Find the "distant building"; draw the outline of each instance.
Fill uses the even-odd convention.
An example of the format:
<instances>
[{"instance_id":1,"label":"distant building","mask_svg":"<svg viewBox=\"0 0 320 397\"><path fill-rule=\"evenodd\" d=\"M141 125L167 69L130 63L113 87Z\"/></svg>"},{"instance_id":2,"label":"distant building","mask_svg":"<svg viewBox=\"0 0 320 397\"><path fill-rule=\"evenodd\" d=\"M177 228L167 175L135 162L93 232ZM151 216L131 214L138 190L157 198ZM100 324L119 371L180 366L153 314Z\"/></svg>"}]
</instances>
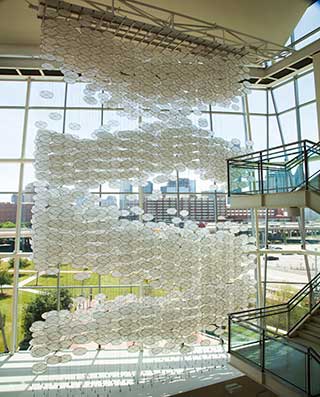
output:
<instances>
[{"instance_id":1,"label":"distant building","mask_svg":"<svg viewBox=\"0 0 320 397\"><path fill-rule=\"evenodd\" d=\"M191 180L188 178L179 178L179 192L184 193L195 193L196 191L196 182L195 180ZM177 192L177 181L175 180L173 181L169 181L166 186L161 187L161 193L173 193Z\"/></svg>"},{"instance_id":2,"label":"distant building","mask_svg":"<svg viewBox=\"0 0 320 397\"><path fill-rule=\"evenodd\" d=\"M16 218L17 204L13 203L6 203L0 202L0 223L6 222L9 221L15 223L16 223ZM21 222L29 224L31 222L32 214L31 210L33 206L33 204L28 204L26 203L22 205Z\"/></svg>"},{"instance_id":3,"label":"distant building","mask_svg":"<svg viewBox=\"0 0 320 397\"><path fill-rule=\"evenodd\" d=\"M34 202L35 188L34 183L30 183L26 185L23 191L22 198L22 203L32 203ZM18 196L17 194L13 194L11 197L11 203L16 204L17 204L18 200Z\"/></svg>"},{"instance_id":4,"label":"distant building","mask_svg":"<svg viewBox=\"0 0 320 397\"><path fill-rule=\"evenodd\" d=\"M111 206L117 206L117 200L116 196L107 196L106 198L101 200L100 202L102 207Z\"/></svg>"},{"instance_id":5,"label":"distant building","mask_svg":"<svg viewBox=\"0 0 320 397\"><path fill-rule=\"evenodd\" d=\"M119 191L125 193L132 193L133 191L133 185L128 182L121 182ZM125 194L121 194L120 197L120 209L126 209L128 206L128 200Z\"/></svg>"},{"instance_id":6,"label":"distant building","mask_svg":"<svg viewBox=\"0 0 320 397\"><path fill-rule=\"evenodd\" d=\"M153 192L153 184L152 182L148 182L146 186L143 187L143 193L148 194L152 194Z\"/></svg>"}]
</instances>

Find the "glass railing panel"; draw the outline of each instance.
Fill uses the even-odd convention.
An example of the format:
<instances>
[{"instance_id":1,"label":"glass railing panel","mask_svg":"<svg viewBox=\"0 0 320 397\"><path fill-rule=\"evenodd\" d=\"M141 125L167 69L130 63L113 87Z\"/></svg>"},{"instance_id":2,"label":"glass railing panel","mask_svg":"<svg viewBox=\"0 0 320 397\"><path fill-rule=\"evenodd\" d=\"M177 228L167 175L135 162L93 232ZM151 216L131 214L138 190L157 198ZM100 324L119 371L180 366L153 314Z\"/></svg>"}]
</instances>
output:
<instances>
[{"instance_id":1,"label":"glass railing panel","mask_svg":"<svg viewBox=\"0 0 320 397\"><path fill-rule=\"evenodd\" d=\"M297 181L297 176L290 171L288 171L283 167L270 167L266 168L264 164L263 166L264 188L264 193L276 193L287 192L292 191L295 187L297 183L300 183L300 177Z\"/></svg>"},{"instance_id":2,"label":"glass railing panel","mask_svg":"<svg viewBox=\"0 0 320 397\"><path fill-rule=\"evenodd\" d=\"M291 345L287 344L283 339L270 338L266 335L265 344L265 369L289 383L304 391L306 390L307 373L306 372L307 354Z\"/></svg>"},{"instance_id":3,"label":"glass railing panel","mask_svg":"<svg viewBox=\"0 0 320 397\"><path fill-rule=\"evenodd\" d=\"M320 365L318 360L311 354L310 359L310 391L311 396L319 396L320 394Z\"/></svg>"},{"instance_id":4,"label":"glass railing panel","mask_svg":"<svg viewBox=\"0 0 320 397\"><path fill-rule=\"evenodd\" d=\"M230 328L230 351L237 354L259 366L261 366L261 348L260 331L252 327L248 324L243 324L239 322L231 322Z\"/></svg>"},{"instance_id":5,"label":"glass railing panel","mask_svg":"<svg viewBox=\"0 0 320 397\"><path fill-rule=\"evenodd\" d=\"M288 325L289 323L289 329L290 329L294 326L310 312L310 297L311 299L310 291L306 291L304 295L298 297L296 301L290 305L290 309L288 314L289 318Z\"/></svg>"},{"instance_id":6,"label":"glass railing panel","mask_svg":"<svg viewBox=\"0 0 320 397\"><path fill-rule=\"evenodd\" d=\"M259 171L256 164L245 164L243 163L235 164L231 163L229 169L230 193L233 194L238 194L259 193L260 189L259 182Z\"/></svg>"},{"instance_id":7,"label":"glass railing panel","mask_svg":"<svg viewBox=\"0 0 320 397\"><path fill-rule=\"evenodd\" d=\"M288 311L281 311L281 312L268 316L264 317L261 321L261 326L263 327L272 333L277 334L283 335L287 333L288 327Z\"/></svg>"}]
</instances>

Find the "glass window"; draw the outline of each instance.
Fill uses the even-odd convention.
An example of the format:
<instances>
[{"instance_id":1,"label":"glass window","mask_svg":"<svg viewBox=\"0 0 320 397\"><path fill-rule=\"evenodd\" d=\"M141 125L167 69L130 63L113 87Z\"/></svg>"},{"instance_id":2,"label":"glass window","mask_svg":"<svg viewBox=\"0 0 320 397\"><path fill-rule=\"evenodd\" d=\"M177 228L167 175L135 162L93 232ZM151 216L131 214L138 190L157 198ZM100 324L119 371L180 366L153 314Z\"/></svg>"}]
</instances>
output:
<instances>
[{"instance_id":1,"label":"glass window","mask_svg":"<svg viewBox=\"0 0 320 397\"><path fill-rule=\"evenodd\" d=\"M86 86L86 83L78 83L74 84L68 84L67 91L67 107L84 107L97 108L101 108L101 104L98 103L94 105L90 104L89 104L83 100L83 99L85 95L83 92Z\"/></svg>"},{"instance_id":2,"label":"glass window","mask_svg":"<svg viewBox=\"0 0 320 397\"><path fill-rule=\"evenodd\" d=\"M299 22L294 30L294 39L296 40L300 38L319 27L320 27L320 5L318 1L316 1L316 2L306 9L306 10Z\"/></svg>"},{"instance_id":3,"label":"glass window","mask_svg":"<svg viewBox=\"0 0 320 397\"><path fill-rule=\"evenodd\" d=\"M63 110L56 110L50 109L52 110L42 109L29 109L28 122L27 134L26 147L26 152L25 157L32 158L34 154L34 141L39 127L36 125L39 121L47 123L47 129L53 130L57 132L62 132L63 124ZM60 120L51 119L52 115L61 117Z\"/></svg>"},{"instance_id":4,"label":"glass window","mask_svg":"<svg viewBox=\"0 0 320 397\"><path fill-rule=\"evenodd\" d=\"M23 129L24 113L24 109L0 109L0 135L1 139L0 144L0 157L5 158L17 158L21 156L22 133Z\"/></svg>"},{"instance_id":5,"label":"glass window","mask_svg":"<svg viewBox=\"0 0 320 397\"><path fill-rule=\"evenodd\" d=\"M292 111L287 112L279 116L281 125L281 127L284 138L285 143L287 143L294 142L298 140L297 131L296 114L296 110L292 110Z\"/></svg>"},{"instance_id":6,"label":"glass window","mask_svg":"<svg viewBox=\"0 0 320 397\"><path fill-rule=\"evenodd\" d=\"M270 148L282 145L282 143L277 121L275 116L270 116L269 119L269 142Z\"/></svg>"},{"instance_id":7,"label":"glass window","mask_svg":"<svg viewBox=\"0 0 320 397\"><path fill-rule=\"evenodd\" d=\"M0 192L18 192L19 170L20 169L19 164L11 163L4 163L0 162Z\"/></svg>"},{"instance_id":8,"label":"glass window","mask_svg":"<svg viewBox=\"0 0 320 397\"><path fill-rule=\"evenodd\" d=\"M0 106L25 106L26 98L27 82L23 81L10 81L0 80Z\"/></svg>"},{"instance_id":9,"label":"glass window","mask_svg":"<svg viewBox=\"0 0 320 397\"><path fill-rule=\"evenodd\" d=\"M105 110L103 113L103 124L109 124L107 123L113 121L117 122L117 126L115 125L111 128L111 132L119 129L122 130L132 130L138 128L139 124L138 116L133 118L124 111Z\"/></svg>"},{"instance_id":10,"label":"glass window","mask_svg":"<svg viewBox=\"0 0 320 397\"><path fill-rule=\"evenodd\" d=\"M24 191L26 187L26 186L31 184L35 182L36 178L35 177L35 173L33 164L29 163L26 163L24 167L23 187Z\"/></svg>"},{"instance_id":11,"label":"glass window","mask_svg":"<svg viewBox=\"0 0 320 397\"><path fill-rule=\"evenodd\" d=\"M308 139L313 141L317 141L319 140L319 136L317 120L317 112L316 105L317 104L313 103L305 106L302 106L299 110L300 114L301 126L301 131L302 139Z\"/></svg>"},{"instance_id":12,"label":"glass window","mask_svg":"<svg viewBox=\"0 0 320 397\"><path fill-rule=\"evenodd\" d=\"M237 103L229 103L231 104L227 106L223 106L219 104L213 105L212 104L211 109L212 111L231 112L243 112L242 97L238 96L240 97L237 97L238 101ZM238 106L238 110L237 108ZM234 105L236 106L233 106Z\"/></svg>"},{"instance_id":13,"label":"glass window","mask_svg":"<svg viewBox=\"0 0 320 397\"><path fill-rule=\"evenodd\" d=\"M254 141L253 151L263 150L267 148L267 117L265 116L252 116L251 114L250 119L252 137L253 143Z\"/></svg>"},{"instance_id":14,"label":"glass window","mask_svg":"<svg viewBox=\"0 0 320 397\"><path fill-rule=\"evenodd\" d=\"M294 85L292 80L291 82L285 84L279 87L274 89L274 96L278 112L279 112L295 107Z\"/></svg>"},{"instance_id":15,"label":"glass window","mask_svg":"<svg viewBox=\"0 0 320 397\"><path fill-rule=\"evenodd\" d=\"M63 107L65 98L65 83L61 82L36 81L32 81L31 85L30 100L30 106L49 107ZM45 92L49 93L53 96L49 98L44 98L39 94Z\"/></svg>"},{"instance_id":16,"label":"glass window","mask_svg":"<svg viewBox=\"0 0 320 397\"><path fill-rule=\"evenodd\" d=\"M268 90L268 104L269 108L268 113L271 114L275 114L275 110L273 101L272 99L271 90Z\"/></svg>"},{"instance_id":17,"label":"glass window","mask_svg":"<svg viewBox=\"0 0 320 397\"><path fill-rule=\"evenodd\" d=\"M245 142L245 134L244 117L241 115L228 114L230 115L222 114L213 114L213 128L216 135L225 139L230 140L237 137L241 142L243 146Z\"/></svg>"},{"instance_id":18,"label":"glass window","mask_svg":"<svg viewBox=\"0 0 320 397\"><path fill-rule=\"evenodd\" d=\"M315 100L315 88L314 73L312 72L300 77L299 77L297 81L298 85L298 90L299 104L300 104L313 100Z\"/></svg>"},{"instance_id":19,"label":"glass window","mask_svg":"<svg viewBox=\"0 0 320 397\"><path fill-rule=\"evenodd\" d=\"M266 101L267 101L266 91L264 90L252 90L251 94L248 97L249 112L252 113L264 113L264 115L267 111L267 105Z\"/></svg>"},{"instance_id":20,"label":"glass window","mask_svg":"<svg viewBox=\"0 0 320 397\"><path fill-rule=\"evenodd\" d=\"M66 113L66 127L65 132L71 134L77 135L81 138L91 138L94 131L96 129L101 125L101 111L97 109L97 110L90 109L76 110L68 109Z\"/></svg>"}]
</instances>

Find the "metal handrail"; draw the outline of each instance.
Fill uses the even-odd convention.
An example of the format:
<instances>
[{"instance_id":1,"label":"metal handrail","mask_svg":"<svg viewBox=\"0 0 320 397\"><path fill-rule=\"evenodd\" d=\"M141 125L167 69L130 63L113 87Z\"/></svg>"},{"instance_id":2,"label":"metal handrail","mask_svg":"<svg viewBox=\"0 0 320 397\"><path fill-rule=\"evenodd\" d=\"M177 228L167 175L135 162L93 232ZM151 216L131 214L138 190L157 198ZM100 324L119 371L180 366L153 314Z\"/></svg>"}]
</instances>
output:
<instances>
[{"instance_id":1,"label":"metal handrail","mask_svg":"<svg viewBox=\"0 0 320 397\"><path fill-rule=\"evenodd\" d=\"M281 314L290 310L296 307L301 301L303 299L316 287L320 284L320 272L315 277L300 290L292 297L290 298L288 302L275 305L273 305L257 308L249 309L242 311L235 312L228 314L232 318L236 318L240 319L246 315L244 314L248 314L250 319L266 317L272 315L277 314ZM259 314L257 316L251 317L255 313ZM286 308L288 310L281 311L282 308Z\"/></svg>"},{"instance_id":2,"label":"metal handrail","mask_svg":"<svg viewBox=\"0 0 320 397\"><path fill-rule=\"evenodd\" d=\"M291 146L295 146L300 145L304 142L311 144L311 147L315 146L319 144L319 142L315 142L308 139L297 141L288 144L276 146L272 148L248 153L237 156L235 156L229 159L229 161L236 160L243 158L245 158L252 155L259 155L260 157L260 153L266 153L267 155L268 156L274 152L272 151L279 150L282 152L284 151L284 149L288 150L287 148Z\"/></svg>"},{"instance_id":3,"label":"metal handrail","mask_svg":"<svg viewBox=\"0 0 320 397\"><path fill-rule=\"evenodd\" d=\"M320 156L320 142L313 142L307 139L284 145L278 146L273 148L234 157L227 160L228 172L228 195L235 194L240 194L265 193L264 184L264 171L268 172L284 172L283 178L288 179L284 188L287 192L291 192L304 185L307 191L310 179L316 174L309 178L309 170L308 161L315 154ZM250 172L259 172L255 179L258 184L258 189L231 193L231 169L246 169ZM303 180L294 186L294 176L290 171L296 167L300 172ZM286 159L289 155L296 155L289 160L282 161L273 161L280 158ZM269 186L265 191L270 192Z\"/></svg>"}]
</instances>

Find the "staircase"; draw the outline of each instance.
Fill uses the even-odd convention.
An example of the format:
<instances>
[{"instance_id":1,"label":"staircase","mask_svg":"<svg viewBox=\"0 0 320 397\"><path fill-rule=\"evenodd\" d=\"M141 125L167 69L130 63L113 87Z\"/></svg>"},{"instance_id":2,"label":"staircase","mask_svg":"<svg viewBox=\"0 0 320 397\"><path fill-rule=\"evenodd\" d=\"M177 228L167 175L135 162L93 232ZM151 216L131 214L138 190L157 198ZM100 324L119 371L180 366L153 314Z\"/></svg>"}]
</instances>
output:
<instances>
[{"instance_id":1,"label":"staircase","mask_svg":"<svg viewBox=\"0 0 320 397\"><path fill-rule=\"evenodd\" d=\"M304 140L232 158L228 160L228 192L230 199L231 208L284 208L293 207L303 208L308 207L320 213L320 142L316 143L308 140Z\"/></svg>"},{"instance_id":2,"label":"staircase","mask_svg":"<svg viewBox=\"0 0 320 397\"><path fill-rule=\"evenodd\" d=\"M230 363L257 381L264 384L277 394L281 391L280 396L320 396L320 273L287 302L282 304L253 309L235 313L229 314L229 351L231 358Z\"/></svg>"},{"instance_id":3,"label":"staircase","mask_svg":"<svg viewBox=\"0 0 320 397\"><path fill-rule=\"evenodd\" d=\"M320 354L320 310L318 310L308 318L297 331L293 333L290 337L292 341L298 344L304 345L304 346L313 348L317 352Z\"/></svg>"}]
</instances>

